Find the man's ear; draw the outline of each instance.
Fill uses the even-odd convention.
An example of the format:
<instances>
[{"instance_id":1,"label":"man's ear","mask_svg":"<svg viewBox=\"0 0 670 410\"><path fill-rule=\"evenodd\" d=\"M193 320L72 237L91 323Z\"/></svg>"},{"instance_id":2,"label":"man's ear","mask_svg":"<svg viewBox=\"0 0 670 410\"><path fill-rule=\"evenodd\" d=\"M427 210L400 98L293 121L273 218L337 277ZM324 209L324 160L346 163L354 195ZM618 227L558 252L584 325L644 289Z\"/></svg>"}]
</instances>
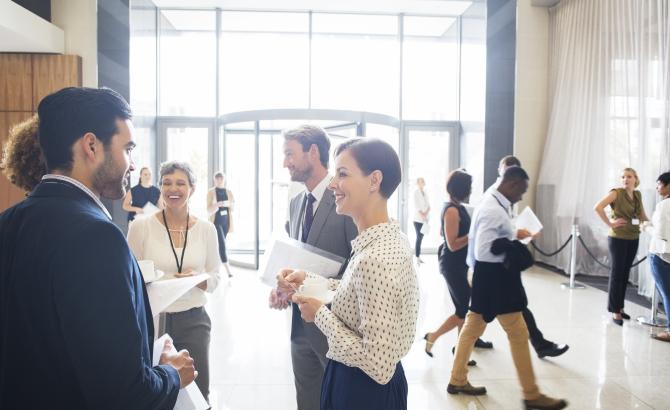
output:
<instances>
[{"instance_id":1,"label":"man's ear","mask_svg":"<svg viewBox=\"0 0 670 410\"><path fill-rule=\"evenodd\" d=\"M309 150L309 154L311 158L317 161L320 161L320 154L318 146L315 144L311 144Z\"/></svg>"},{"instance_id":2,"label":"man's ear","mask_svg":"<svg viewBox=\"0 0 670 410\"><path fill-rule=\"evenodd\" d=\"M79 144L77 144L80 148L81 152L85 158L91 160L95 160L96 155L100 154L99 150L101 148L98 140L94 133L88 132L81 137Z\"/></svg>"}]
</instances>

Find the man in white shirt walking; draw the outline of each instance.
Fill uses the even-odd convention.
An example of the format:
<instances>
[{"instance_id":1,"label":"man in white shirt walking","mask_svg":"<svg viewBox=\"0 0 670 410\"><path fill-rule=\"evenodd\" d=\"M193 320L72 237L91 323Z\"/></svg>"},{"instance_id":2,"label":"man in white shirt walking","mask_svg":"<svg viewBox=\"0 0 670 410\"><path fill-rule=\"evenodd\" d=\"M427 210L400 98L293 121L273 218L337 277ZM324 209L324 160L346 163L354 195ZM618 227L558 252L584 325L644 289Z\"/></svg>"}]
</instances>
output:
<instances>
[{"instance_id":1,"label":"man in white shirt walking","mask_svg":"<svg viewBox=\"0 0 670 410\"><path fill-rule=\"evenodd\" d=\"M508 336L513 359L522 388L525 408L543 410L558 410L568 406L566 401L552 398L541 394L535 379L528 346L528 330L522 314L527 302L519 271L506 263L508 258L517 257L513 253L514 242L530 236L529 232L523 230L515 232L511 220L513 204L519 201L528 188L528 175L521 167L509 167L504 173L501 183L491 195L487 195L475 211L469 235L468 263L474 270L471 304L458 340L450 381L447 390L450 394L486 395L486 387L473 387L467 380L467 365L475 340L483 334L488 322L497 319ZM496 249L501 242L505 244L502 250Z\"/></svg>"}]
</instances>

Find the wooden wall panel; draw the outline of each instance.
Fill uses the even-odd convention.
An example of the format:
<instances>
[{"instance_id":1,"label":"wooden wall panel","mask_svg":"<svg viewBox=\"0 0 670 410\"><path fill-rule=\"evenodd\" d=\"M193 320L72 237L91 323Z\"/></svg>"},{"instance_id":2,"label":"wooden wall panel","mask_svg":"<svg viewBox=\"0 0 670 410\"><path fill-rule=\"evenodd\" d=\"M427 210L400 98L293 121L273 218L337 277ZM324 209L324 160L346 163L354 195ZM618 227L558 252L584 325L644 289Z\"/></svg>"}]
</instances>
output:
<instances>
[{"instance_id":1,"label":"wooden wall panel","mask_svg":"<svg viewBox=\"0 0 670 410\"><path fill-rule=\"evenodd\" d=\"M32 56L29 54L0 54L0 111L32 111L36 109L33 105L32 88Z\"/></svg>"},{"instance_id":2,"label":"wooden wall panel","mask_svg":"<svg viewBox=\"0 0 670 410\"><path fill-rule=\"evenodd\" d=\"M10 183L3 173L0 176L0 212L25 198L25 192ZM0 112L0 144L4 153L4 147L8 136L9 130L15 125L31 117L34 113L30 112Z\"/></svg>"},{"instance_id":3,"label":"wooden wall panel","mask_svg":"<svg viewBox=\"0 0 670 410\"><path fill-rule=\"evenodd\" d=\"M82 82L82 64L81 57L74 55L33 55L33 100L34 110L36 111L39 103L42 98L51 93L70 86L81 86Z\"/></svg>"}]
</instances>

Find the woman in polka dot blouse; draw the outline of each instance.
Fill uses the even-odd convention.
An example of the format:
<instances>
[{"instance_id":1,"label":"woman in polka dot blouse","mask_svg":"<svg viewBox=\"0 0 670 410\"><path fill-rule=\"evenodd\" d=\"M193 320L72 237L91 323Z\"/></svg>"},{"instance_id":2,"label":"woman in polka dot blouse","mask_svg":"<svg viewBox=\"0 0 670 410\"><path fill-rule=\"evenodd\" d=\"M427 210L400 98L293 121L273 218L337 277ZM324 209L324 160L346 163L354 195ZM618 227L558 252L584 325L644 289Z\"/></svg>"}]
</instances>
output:
<instances>
[{"instance_id":1,"label":"woman in polka dot blouse","mask_svg":"<svg viewBox=\"0 0 670 410\"><path fill-rule=\"evenodd\" d=\"M378 139L366 138L349 140L338 147L335 153L336 173L329 186L336 196L336 213L350 215L358 227L359 234L352 242L352 254L345 264L342 280L329 279L329 288L336 291L330 308L317 299L294 294L293 301L299 304L303 320L315 323L328 339L329 350L327 355L329 359L322 384L321 399L321 410L341 409L390 410L407 409L407 383L400 360L406 355L414 341L419 302L416 272L412 263L412 248L396 222L390 222L386 203L401 181L401 171L398 156L390 145ZM293 288L301 285L306 277L317 278L314 274L301 271L284 270L280 275L280 287Z\"/></svg>"}]
</instances>

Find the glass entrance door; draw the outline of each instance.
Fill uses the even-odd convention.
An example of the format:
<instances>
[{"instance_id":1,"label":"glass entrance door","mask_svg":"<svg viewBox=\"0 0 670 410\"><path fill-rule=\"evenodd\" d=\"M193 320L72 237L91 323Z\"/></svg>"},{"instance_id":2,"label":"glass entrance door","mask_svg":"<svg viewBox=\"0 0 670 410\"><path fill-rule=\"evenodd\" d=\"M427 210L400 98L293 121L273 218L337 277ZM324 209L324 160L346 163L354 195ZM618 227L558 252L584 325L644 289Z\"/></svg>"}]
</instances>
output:
<instances>
[{"instance_id":1,"label":"glass entrance door","mask_svg":"<svg viewBox=\"0 0 670 410\"><path fill-rule=\"evenodd\" d=\"M404 192L405 206L403 206L404 226L411 244L415 243L416 233L413 221L418 217L415 205L415 195L421 195L417 190L417 178L423 178L426 184L424 190L428 198L430 207L428 222L430 227L428 233L423 237L422 248L424 252L435 252L442 240L439 233L441 212L444 203L447 199L446 188L446 178L451 170L459 167L458 127L453 123L413 122L404 124L402 131L403 143L405 147L403 172L405 176L403 184Z\"/></svg>"},{"instance_id":2,"label":"glass entrance door","mask_svg":"<svg viewBox=\"0 0 670 410\"><path fill-rule=\"evenodd\" d=\"M214 140L214 126L212 121L204 120L170 120L160 119L157 125L158 134L157 145L157 157L160 163L173 160L187 162L192 168L196 177L196 183L195 190L190 200L189 205L190 212L198 217L206 220L208 218L206 201L207 191L211 184L214 166L213 159L213 154L209 148ZM156 179L159 183L158 171Z\"/></svg>"}]
</instances>

